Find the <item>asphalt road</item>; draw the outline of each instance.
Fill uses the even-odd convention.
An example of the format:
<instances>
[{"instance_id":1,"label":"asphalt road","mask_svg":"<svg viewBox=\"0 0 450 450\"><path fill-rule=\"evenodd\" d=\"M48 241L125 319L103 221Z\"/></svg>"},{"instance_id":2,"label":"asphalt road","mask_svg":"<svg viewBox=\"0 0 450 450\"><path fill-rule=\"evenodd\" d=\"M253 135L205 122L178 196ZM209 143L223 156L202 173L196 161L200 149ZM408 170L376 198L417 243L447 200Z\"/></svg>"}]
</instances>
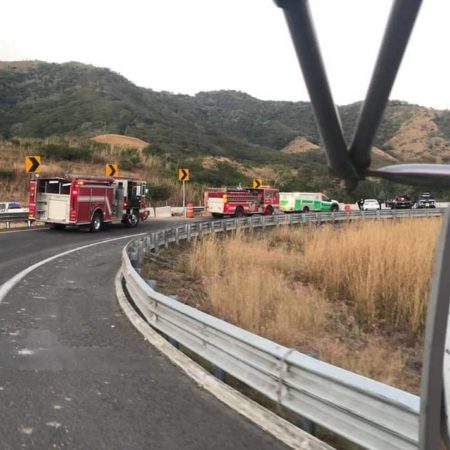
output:
<instances>
[{"instance_id":1,"label":"asphalt road","mask_svg":"<svg viewBox=\"0 0 450 450\"><path fill-rule=\"evenodd\" d=\"M149 345L128 321L119 308L114 291L114 279L120 264L120 252L128 239L123 239L83 249L49 262L37 268L19 281L0 303L0 449L81 449L85 450L184 449L280 449L284 446L200 388ZM165 221L150 221L130 231L118 226L98 234L76 231L38 230L0 233L0 285L31 265L59 253L94 242L155 229L163 225Z\"/></svg>"}]
</instances>

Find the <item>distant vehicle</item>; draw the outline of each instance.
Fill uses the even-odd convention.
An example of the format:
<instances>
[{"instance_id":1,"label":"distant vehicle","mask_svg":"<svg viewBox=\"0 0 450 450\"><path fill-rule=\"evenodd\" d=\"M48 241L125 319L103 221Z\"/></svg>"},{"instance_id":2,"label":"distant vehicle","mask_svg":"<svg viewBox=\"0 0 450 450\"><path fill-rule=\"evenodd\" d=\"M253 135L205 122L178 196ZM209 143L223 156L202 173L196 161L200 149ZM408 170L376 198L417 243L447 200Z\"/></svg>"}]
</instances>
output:
<instances>
[{"instance_id":1,"label":"distant vehicle","mask_svg":"<svg viewBox=\"0 0 450 450\"><path fill-rule=\"evenodd\" d=\"M13 214L16 213L27 213L29 208L25 208L21 206L19 202L15 201L11 201L9 202L0 202L0 214L5 213Z\"/></svg>"},{"instance_id":2,"label":"distant vehicle","mask_svg":"<svg viewBox=\"0 0 450 450\"><path fill-rule=\"evenodd\" d=\"M429 193L423 193L419 198L416 204L417 209L418 208L436 208L436 202L432 195Z\"/></svg>"},{"instance_id":3,"label":"distant vehicle","mask_svg":"<svg viewBox=\"0 0 450 450\"><path fill-rule=\"evenodd\" d=\"M391 200L386 200L385 204L387 208L396 209L412 209L415 203L408 195L397 195Z\"/></svg>"},{"instance_id":4,"label":"distant vehicle","mask_svg":"<svg viewBox=\"0 0 450 450\"><path fill-rule=\"evenodd\" d=\"M138 225L139 221L147 219L148 213L145 201L145 192L146 182L138 179L124 178L77 176L64 176L66 177L37 178L30 180L29 205L29 218L61 230L67 226L88 226L92 232L100 231L105 223L120 223L132 227Z\"/></svg>"},{"instance_id":5,"label":"distant vehicle","mask_svg":"<svg viewBox=\"0 0 450 450\"><path fill-rule=\"evenodd\" d=\"M378 200L374 199L364 199L361 205L361 209L364 211L377 210L381 209L381 206Z\"/></svg>"},{"instance_id":6,"label":"distant vehicle","mask_svg":"<svg viewBox=\"0 0 450 450\"><path fill-rule=\"evenodd\" d=\"M268 186L262 186L259 188L217 188L211 188L205 191L204 196L204 202L206 210L214 217L218 218L230 215L237 217L242 217L248 215L258 214L271 215L279 212L279 190Z\"/></svg>"},{"instance_id":7,"label":"distant vehicle","mask_svg":"<svg viewBox=\"0 0 450 450\"><path fill-rule=\"evenodd\" d=\"M315 211L328 211L335 212L339 211L339 205L338 201L329 199L327 196L322 193L289 192L280 192L280 210L284 212L306 212L304 213Z\"/></svg>"}]
</instances>

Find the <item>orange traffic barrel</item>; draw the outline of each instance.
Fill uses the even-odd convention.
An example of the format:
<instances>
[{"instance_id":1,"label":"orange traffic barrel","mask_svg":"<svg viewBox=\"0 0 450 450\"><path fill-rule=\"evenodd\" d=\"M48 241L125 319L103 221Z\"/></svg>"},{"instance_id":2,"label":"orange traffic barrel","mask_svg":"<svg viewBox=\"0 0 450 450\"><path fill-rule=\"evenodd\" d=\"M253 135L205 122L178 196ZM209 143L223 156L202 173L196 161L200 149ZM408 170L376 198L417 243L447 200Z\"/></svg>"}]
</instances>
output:
<instances>
[{"instance_id":1,"label":"orange traffic barrel","mask_svg":"<svg viewBox=\"0 0 450 450\"><path fill-rule=\"evenodd\" d=\"M186 213L186 217L189 218L193 218L194 216L194 207L193 203L189 203L187 204Z\"/></svg>"},{"instance_id":2,"label":"orange traffic barrel","mask_svg":"<svg viewBox=\"0 0 450 450\"><path fill-rule=\"evenodd\" d=\"M351 205L349 204L345 204L344 207L344 211L346 212L350 212L351 210Z\"/></svg>"}]
</instances>

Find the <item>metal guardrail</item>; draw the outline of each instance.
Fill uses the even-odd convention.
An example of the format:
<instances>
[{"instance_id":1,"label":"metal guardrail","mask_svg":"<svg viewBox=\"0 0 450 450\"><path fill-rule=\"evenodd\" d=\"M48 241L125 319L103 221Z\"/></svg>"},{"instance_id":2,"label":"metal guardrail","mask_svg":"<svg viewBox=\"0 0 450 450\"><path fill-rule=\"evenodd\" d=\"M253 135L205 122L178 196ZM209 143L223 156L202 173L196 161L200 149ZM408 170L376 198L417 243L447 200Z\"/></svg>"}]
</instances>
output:
<instances>
[{"instance_id":1,"label":"metal guardrail","mask_svg":"<svg viewBox=\"0 0 450 450\"><path fill-rule=\"evenodd\" d=\"M0 213L0 223L5 223L7 229L10 229L11 225L11 223L18 222L26 222L28 227L31 227L33 221L30 220L27 212L21 212L19 213Z\"/></svg>"},{"instance_id":2,"label":"metal guardrail","mask_svg":"<svg viewBox=\"0 0 450 450\"><path fill-rule=\"evenodd\" d=\"M240 219L189 223L154 232L129 244L123 251L121 271L126 288L133 301L151 326L269 398L300 415L365 448L374 450L397 449L418 449L418 438L420 397L339 368L280 345L183 304L152 289L139 274L145 253L158 250L162 247L208 233L224 232L239 229L253 230L282 225L309 224L369 218L387 219L392 218L441 216L446 209L431 210L359 211L347 213L322 213L249 217Z\"/></svg>"}]
</instances>

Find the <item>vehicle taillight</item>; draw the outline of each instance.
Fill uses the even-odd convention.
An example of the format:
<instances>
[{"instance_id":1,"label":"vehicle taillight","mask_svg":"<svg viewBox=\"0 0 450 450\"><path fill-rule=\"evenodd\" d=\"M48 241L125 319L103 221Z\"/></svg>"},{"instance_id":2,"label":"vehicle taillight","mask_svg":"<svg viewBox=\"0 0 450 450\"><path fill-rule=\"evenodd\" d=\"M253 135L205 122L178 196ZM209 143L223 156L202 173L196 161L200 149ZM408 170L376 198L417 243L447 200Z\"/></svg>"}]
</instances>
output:
<instances>
[{"instance_id":1,"label":"vehicle taillight","mask_svg":"<svg viewBox=\"0 0 450 450\"><path fill-rule=\"evenodd\" d=\"M35 219L36 211L36 187L37 183L34 180L30 182L29 203L29 218L31 219Z\"/></svg>"},{"instance_id":2,"label":"vehicle taillight","mask_svg":"<svg viewBox=\"0 0 450 450\"><path fill-rule=\"evenodd\" d=\"M124 208L128 208L128 202L127 198L124 198L124 203L123 204Z\"/></svg>"},{"instance_id":3,"label":"vehicle taillight","mask_svg":"<svg viewBox=\"0 0 450 450\"><path fill-rule=\"evenodd\" d=\"M69 220L72 221L76 221L76 212L77 200L79 193L79 189L76 187L72 187L70 197L70 213Z\"/></svg>"},{"instance_id":4,"label":"vehicle taillight","mask_svg":"<svg viewBox=\"0 0 450 450\"><path fill-rule=\"evenodd\" d=\"M227 194L224 194L222 198L223 198L223 203L227 203L228 201L228 199Z\"/></svg>"}]
</instances>

